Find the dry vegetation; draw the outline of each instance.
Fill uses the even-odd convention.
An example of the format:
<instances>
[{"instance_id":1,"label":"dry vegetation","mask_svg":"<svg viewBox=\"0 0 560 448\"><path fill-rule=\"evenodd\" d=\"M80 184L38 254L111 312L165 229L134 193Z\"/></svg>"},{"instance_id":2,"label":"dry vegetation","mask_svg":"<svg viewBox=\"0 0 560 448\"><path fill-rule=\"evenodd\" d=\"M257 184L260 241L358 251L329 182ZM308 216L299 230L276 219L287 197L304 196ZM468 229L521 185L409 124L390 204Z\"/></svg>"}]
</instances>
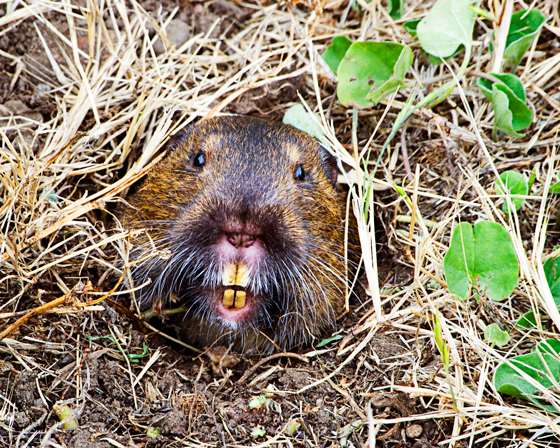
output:
<instances>
[{"instance_id":1,"label":"dry vegetation","mask_svg":"<svg viewBox=\"0 0 560 448\"><path fill-rule=\"evenodd\" d=\"M560 316L540 299L547 288L541 264L556 251L558 197L547 192L558 176L557 134L560 129L560 20L557 0L537 0L530 5L545 13L548 22L518 70L535 118L524 139L492 142L493 112L475 84L473 73L489 72L492 62L488 44L492 31L490 21L477 21L473 57L467 75L447 99L433 110L419 110L391 142L377 170L368 222L361 222L365 268L349 313L340 321L341 340L319 350L301 349L300 356L272 359L249 371L257 359L228 364L214 352L197 358L134 317L133 292L115 286L124 275L114 260L126 259L128 232L117 225L113 214L131 186L156 164L163 144L173 132L196 118L223 112L251 114L279 119L290 105L303 101L323 118L323 125L359 192L366 181L360 156L369 157L368 170L374 167L393 121L412 90L420 97L452 76L448 68L423 63L416 42L403 28L403 21L424 16L432 2L407 1L403 20L393 21L379 2L359 2L364 10L351 9L348 1L160 3L131 0L65 2L34 1L5 3L0 21L1 66L0 148L0 330L0 446L143 447L148 446L418 446L560 446L559 417L497 392L492 384L494 368L506 358L527 352L540 340L558 336ZM500 222L510 231L521 266L520 281L512 296L503 302L458 300L448 292L441 267L453 227L460 221L474 222L480 219ZM335 99L336 78L319 57L334 36L344 34L355 40L402 42L414 47L416 62L408 77L419 82L376 108L359 112L356 130L352 131L352 114ZM525 205L511 222L504 216L494 187L495 173L508 168L537 176ZM446 377L434 343L433 320L437 309L451 357L450 377ZM550 320L542 331L521 332L513 327L517 319L531 308ZM511 343L500 349L484 340L484 327L494 321L511 329ZM175 47L164 34L174 15L191 27L187 41ZM53 412L56 401L70 406L80 426L67 431ZM270 401L260 409L249 409L249 400L265 391ZM560 403L559 388L549 391L551 402ZM255 440L250 434L258 426L267 432ZM483 3L499 11L504 0ZM404 186L407 197L397 195L392 186ZM146 437L149 428L160 428L160 436ZM358 207L371 197L354 196ZM461 55L450 61L452 70L459 66ZM516 1L515 10L528 6Z\"/></svg>"}]
</instances>

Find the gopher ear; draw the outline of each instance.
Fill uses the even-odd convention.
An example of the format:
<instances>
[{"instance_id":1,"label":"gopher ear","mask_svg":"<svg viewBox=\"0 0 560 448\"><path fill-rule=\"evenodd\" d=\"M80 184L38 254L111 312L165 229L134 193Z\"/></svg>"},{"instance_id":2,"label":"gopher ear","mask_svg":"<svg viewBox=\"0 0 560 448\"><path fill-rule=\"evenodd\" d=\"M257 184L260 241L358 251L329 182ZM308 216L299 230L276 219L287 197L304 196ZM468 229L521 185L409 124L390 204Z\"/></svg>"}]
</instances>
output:
<instances>
[{"instance_id":1,"label":"gopher ear","mask_svg":"<svg viewBox=\"0 0 560 448\"><path fill-rule=\"evenodd\" d=\"M338 173L337 160L325 147L321 145L319 149L322 165L324 171L327 177L335 190L339 191L340 188L337 182L338 177Z\"/></svg>"}]
</instances>

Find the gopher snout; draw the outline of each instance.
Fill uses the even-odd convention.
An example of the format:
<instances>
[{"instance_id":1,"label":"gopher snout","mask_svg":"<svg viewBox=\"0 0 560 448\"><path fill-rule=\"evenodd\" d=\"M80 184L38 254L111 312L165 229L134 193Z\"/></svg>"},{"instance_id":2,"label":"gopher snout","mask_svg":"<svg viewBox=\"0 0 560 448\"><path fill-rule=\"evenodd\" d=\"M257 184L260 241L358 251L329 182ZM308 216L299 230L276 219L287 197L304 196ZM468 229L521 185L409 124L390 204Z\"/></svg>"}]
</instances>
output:
<instances>
[{"instance_id":1,"label":"gopher snout","mask_svg":"<svg viewBox=\"0 0 560 448\"><path fill-rule=\"evenodd\" d=\"M242 223L237 216L233 217L230 215L221 218L220 222L216 223L218 239L216 243L216 250L221 262L225 262L236 259L245 259L249 262L257 262L262 258L264 249L263 240L263 234L260 226L250 223Z\"/></svg>"},{"instance_id":2,"label":"gopher snout","mask_svg":"<svg viewBox=\"0 0 560 448\"><path fill-rule=\"evenodd\" d=\"M258 236L243 233L233 232L226 232L225 235L228 242L237 249L242 248L246 248L252 246L255 242Z\"/></svg>"},{"instance_id":3,"label":"gopher snout","mask_svg":"<svg viewBox=\"0 0 560 448\"><path fill-rule=\"evenodd\" d=\"M229 262L235 260L244 260L247 264L255 265L262 261L264 254L264 248L262 240L258 236L242 233L234 233L226 232L221 234L216 244L216 253L221 263Z\"/></svg>"}]
</instances>

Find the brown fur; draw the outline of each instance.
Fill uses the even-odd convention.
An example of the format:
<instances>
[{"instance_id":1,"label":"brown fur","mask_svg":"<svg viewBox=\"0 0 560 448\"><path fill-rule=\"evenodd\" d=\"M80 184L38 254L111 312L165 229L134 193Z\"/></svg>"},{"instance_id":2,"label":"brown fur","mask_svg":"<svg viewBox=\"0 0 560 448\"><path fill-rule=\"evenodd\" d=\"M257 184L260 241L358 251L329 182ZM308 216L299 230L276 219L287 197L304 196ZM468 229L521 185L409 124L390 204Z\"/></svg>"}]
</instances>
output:
<instances>
[{"instance_id":1,"label":"brown fur","mask_svg":"<svg viewBox=\"0 0 560 448\"><path fill-rule=\"evenodd\" d=\"M206 120L190 127L168 144L166 157L148 176L143 185L130 201L130 206L122 217L127 228L147 228L148 232L133 239L132 261L147 258L134 268L133 276L137 285L152 280L139 292L143 307L178 296L181 304L189 309L181 321L182 337L195 344L207 345L224 336L222 344L233 342L237 350L270 352L275 346L283 349L309 342L324 329L333 326L336 316L342 312L345 297L344 238L345 194L336 185L336 167L334 159L310 136L290 126L242 116L229 116ZM251 286L256 301L254 313L240 325L231 325L213 312L210 296L204 291L220 286L220 263L216 256L217 241L231 221L254 230L264 250L258 271L253 272ZM298 165L305 169L305 180L294 178ZM195 157L202 152L205 165L196 168Z\"/></svg>"}]
</instances>

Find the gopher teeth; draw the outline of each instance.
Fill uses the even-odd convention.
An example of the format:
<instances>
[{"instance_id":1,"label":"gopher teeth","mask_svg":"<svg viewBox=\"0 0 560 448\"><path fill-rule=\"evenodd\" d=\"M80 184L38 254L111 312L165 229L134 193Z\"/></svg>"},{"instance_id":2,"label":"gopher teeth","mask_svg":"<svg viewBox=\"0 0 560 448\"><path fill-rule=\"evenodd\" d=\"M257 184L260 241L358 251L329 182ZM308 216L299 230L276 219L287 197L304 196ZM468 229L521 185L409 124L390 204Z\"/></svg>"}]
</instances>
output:
<instances>
[{"instance_id":1,"label":"gopher teeth","mask_svg":"<svg viewBox=\"0 0 560 448\"><path fill-rule=\"evenodd\" d=\"M232 307L234 304L235 295L235 291L231 289L229 289L224 291L223 301L223 305L226 307Z\"/></svg>"},{"instance_id":2,"label":"gopher teeth","mask_svg":"<svg viewBox=\"0 0 560 448\"><path fill-rule=\"evenodd\" d=\"M249 271L246 263L229 263L225 265L222 274L222 282L224 286L237 286L245 288L249 282ZM246 303L246 292L232 289L225 289L222 301L224 306L229 308L234 307L237 309L241 309L245 307Z\"/></svg>"},{"instance_id":3,"label":"gopher teeth","mask_svg":"<svg viewBox=\"0 0 560 448\"><path fill-rule=\"evenodd\" d=\"M225 307L230 307L235 306L235 308L240 309L244 308L246 303L246 292L242 291L236 291L232 289L225 290L222 302Z\"/></svg>"},{"instance_id":4,"label":"gopher teeth","mask_svg":"<svg viewBox=\"0 0 560 448\"><path fill-rule=\"evenodd\" d=\"M235 308L240 309L244 308L246 303L246 293L243 291L238 291L236 292L235 303Z\"/></svg>"},{"instance_id":5,"label":"gopher teeth","mask_svg":"<svg viewBox=\"0 0 560 448\"><path fill-rule=\"evenodd\" d=\"M222 282L224 286L235 286L246 287L249 282L249 271L246 263L239 263L229 263L225 265L223 270L222 277Z\"/></svg>"}]
</instances>

